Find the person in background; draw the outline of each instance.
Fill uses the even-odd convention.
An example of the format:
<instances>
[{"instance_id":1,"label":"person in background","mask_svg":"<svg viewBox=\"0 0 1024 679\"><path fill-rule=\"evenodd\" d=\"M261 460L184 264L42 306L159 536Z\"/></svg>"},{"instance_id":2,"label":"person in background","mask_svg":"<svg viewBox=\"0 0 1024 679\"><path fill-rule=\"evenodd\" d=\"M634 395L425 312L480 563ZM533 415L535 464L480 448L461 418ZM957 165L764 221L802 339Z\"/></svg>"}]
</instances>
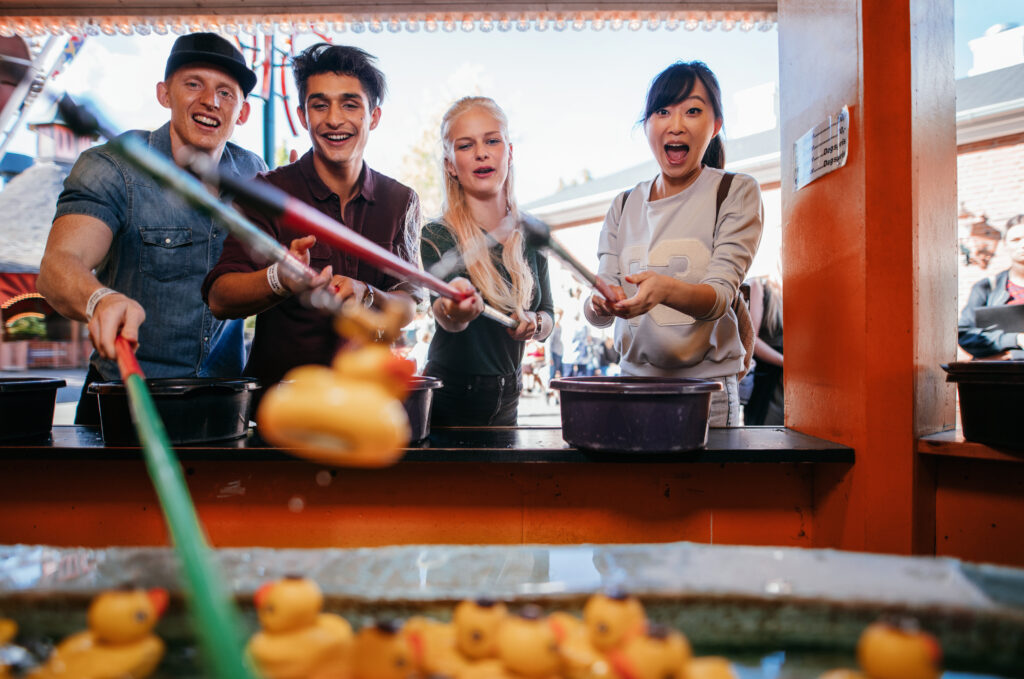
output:
<instances>
[{"instance_id":1,"label":"person in background","mask_svg":"<svg viewBox=\"0 0 1024 679\"><path fill-rule=\"evenodd\" d=\"M460 302L438 297L431 305L437 328L430 346L425 374L440 378L444 385L433 394L431 426L516 425L522 381L521 366L526 340L544 341L553 328L553 306L546 259L539 251L526 245L520 220L528 218L518 211L513 188L512 152L506 115L492 99L468 96L455 102L444 115L441 126L444 191L441 219L424 226L421 242L421 257L427 271L449 251L458 250L463 266L446 276L456 288L473 294ZM520 321L512 330L480 315L485 302Z\"/></svg>"},{"instance_id":2,"label":"person in background","mask_svg":"<svg viewBox=\"0 0 1024 679\"><path fill-rule=\"evenodd\" d=\"M549 348L550 364L549 381L563 374L562 362L564 351L564 347L562 337L562 327L561 323L563 314L563 310L557 307L555 311L552 330L549 336Z\"/></svg>"},{"instance_id":3,"label":"person in background","mask_svg":"<svg viewBox=\"0 0 1024 679\"><path fill-rule=\"evenodd\" d=\"M599 241L599 275L616 289L617 301L593 294L583 306L589 321L600 328L615 324L615 342L623 375L711 378L723 384L723 391L712 393L710 426L740 426L741 418L737 375L745 370L746 353L734 301L759 244L763 218L759 185L752 176L724 173L724 145L720 135L723 123L720 87L713 73L703 62L677 62L660 73L649 87L642 124L660 171L657 176L616 197L606 216ZM728 189L719 205L721 182Z\"/></svg>"},{"instance_id":4,"label":"person in background","mask_svg":"<svg viewBox=\"0 0 1024 679\"><path fill-rule=\"evenodd\" d=\"M572 339L573 350L572 376L592 376L595 363L595 358L593 338L590 327L584 323L578 323Z\"/></svg>"},{"instance_id":5,"label":"person in background","mask_svg":"<svg viewBox=\"0 0 1024 679\"><path fill-rule=\"evenodd\" d=\"M746 425L784 426L783 345L782 284L771 276L750 278L750 303L752 324L758 331L754 347L753 387L748 401L744 408L744 421Z\"/></svg>"},{"instance_id":6,"label":"person in background","mask_svg":"<svg viewBox=\"0 0 1024 679\"><path fill-rule=\"evenodd\" d=\"M426 364L428 348L432 338L432 334L429 328L426 328L419 334L416 342L406 356L406 358L416 363L416 373L421 374Z\"/></svg>"},{"instance_id":7,"label":"person in background","mask_svg":"<svg viewBox=\"0 0 1024 679\"><path fill-rule=\"evenodd\" d=\"M1009 332L996 327L986 328L978 327L976 316L977 309L990 306L1024 304L1024 214L1019 214L1008 220L1002 241L1009 250L1011 263L1009 268L991 277L983 278L973 285L966 304L961 313L958 325L958 344L975 358L1009 358L1024 348L1024 332Z\"/></svg>"},{"instance_id":8,"label":"person in background","mask_svg":"<svg viewBox=\"0 0 1024 679\"><path fill-rule=\"evenodd\" d=\"M186 205L120 156L108 143L83 151L66 179L40 266L38 289L61 315L87 323L94 348L75 420L79 424L99 424L98 402L86 392L92 382L119 379L114 341L119 334L137 346L136 356L147 378L239 376L244 360L243 324L218 321L203 302L199 287L210 266L220 256L227 233L223 228ZM229 142L236 125L246 122L250 111L246 98L258 80L238 50L226 40L212 33L196 33L176 39L165 66L164 80L156 85L157 100L170 111L170 122L152 132L130 131L155 151L173 159L185 147L200 149L218 162L218 172L246 180L267 167L258 156Z\"/></svg>"},{"instance_id":9,"label":"person in background","mask_svg":"<svg viewBox=\"0 0 1024 679\"><path fill-rule=\"evenodd\" d=\"M298 118L311 137L312 149L295 162L260 176L261 180L284 191L375 242L407 261L416 262L418 199L412 189L370 168L362 158L370 134L377 126L386 89L385 78L373 63L375 58L358 48L317 42L294 58L292 67L299 95ZM341 299L353 299L368 307L379 307L388 300L402 310L402 326L412 320L419 288L394 278L371 265L261 214L246 210L248 218L320 273L310 284L290 277L275 264L255 260L241 241L229 237L221 257L203 283L203 294L217 318L243 318L256 313L255 337L244 374L259 378L264 387L278 382L290 368L305 364L329 365L344 340L335 333L333 316L308 305L308 293L313 289L330 285Z\"/></svg>"},{"instance_id":10,"label":"person in background","mask_svg":"<svg viewBox=\"0 0 1024 679\"><path fill-rule=\"evenodd\" d=\"M610 336L605 336L601 342L598 349L599 365L599 371L602 376L616 375L618 372L619 353L614 349L614 339Z\"/></svg>"},{"instance_id":11,"label":"person in background","mask_svg":"<svg viewBox=\"0 0 1024 679\"><path fill-rule=\"evenodd\" d=\"M524 377L524 391L533 392L535 386L540 393L545 393L546 387L542 378L543 369L546 365L545 347L544 343L531 339L527 341L522 369Z\"/></svg>"}]
</instances>

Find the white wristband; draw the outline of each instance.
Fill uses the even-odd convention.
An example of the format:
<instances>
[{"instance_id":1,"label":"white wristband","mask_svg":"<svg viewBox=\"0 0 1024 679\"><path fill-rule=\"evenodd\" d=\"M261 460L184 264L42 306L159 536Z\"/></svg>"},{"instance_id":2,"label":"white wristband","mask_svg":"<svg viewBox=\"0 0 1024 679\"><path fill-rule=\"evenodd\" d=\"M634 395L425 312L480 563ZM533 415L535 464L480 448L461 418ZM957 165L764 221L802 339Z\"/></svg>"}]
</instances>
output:
<instances>
[{"instance_id":1,"label":"white wristband","mask_svg":"<svg viewBox=\"0 0 1024 679\"><path fill-rule=\"evenodd\" d=\"M112 294L116 294L115 290L105 287L100 287L93 292L88 299L85 313L87 320L91 321L95 311L96 307L101 299L106 296Z\"/></svg>"},{"instance_id":2,"label":"white wristband","mask_svg":"<svg viewBox=\"0 0 1024 679\"><path fill-rule=\"evenodd\" d=\"M275 294L281 297L288 297L291 293L281 282L278 273L279 263L275 263L267 268L267 278L269 286Z\"/></svg>"}]
</instances>

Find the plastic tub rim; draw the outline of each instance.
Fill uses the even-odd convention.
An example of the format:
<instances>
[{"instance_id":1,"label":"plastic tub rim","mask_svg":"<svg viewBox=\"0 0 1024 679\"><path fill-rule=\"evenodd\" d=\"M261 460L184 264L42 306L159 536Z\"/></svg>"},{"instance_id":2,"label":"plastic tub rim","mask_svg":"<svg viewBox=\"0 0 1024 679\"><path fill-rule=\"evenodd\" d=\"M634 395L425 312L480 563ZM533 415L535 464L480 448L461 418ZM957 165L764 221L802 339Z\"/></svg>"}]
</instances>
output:
<instances>
[{"instance_id":1,"label":"plastic tub rim","mask_svg":"<svg viewBox=\"0 0 1024 679\"><path fill-rule=\"evenodd\" d=\"M549 383L551 388L574 393L609 394L666 395L678 395L710 393L722 390L722 384L716 381L699 378L645 377L633 377L629 376L609 377L602 376L584 377L577 376L554 379Z\"/></svg>"}]
</instances>

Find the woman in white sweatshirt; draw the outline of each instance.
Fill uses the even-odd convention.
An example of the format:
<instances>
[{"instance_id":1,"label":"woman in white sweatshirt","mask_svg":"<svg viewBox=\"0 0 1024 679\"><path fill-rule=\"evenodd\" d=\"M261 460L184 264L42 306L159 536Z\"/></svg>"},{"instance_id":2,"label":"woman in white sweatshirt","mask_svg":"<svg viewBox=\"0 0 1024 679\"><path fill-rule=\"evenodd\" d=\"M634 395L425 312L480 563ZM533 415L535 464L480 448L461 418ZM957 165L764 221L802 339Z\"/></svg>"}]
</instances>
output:
<instances>
[{"instance_id":1,"label":"woman in white sweatshirt","mask_svg":"<svg viewBox=\"0 0 1024 679\"><path fill-rule=\"evenodd\" d=\"M617 196L606 216L599 242L599 275L614 287L617 301L594 294L584 308L588 321L601 328L615 322L615 341L624 375L711 378L723 383L723 391L713 394L710 426L740 426L741 414L736 375L744 369L745 354L733 305L760 241L763 211L758 183L749 175L724 173L721 93L716 77L703 62L675 63L659 74L649 88L642 122L660 174Z\"/></svg>"}]
</instances>

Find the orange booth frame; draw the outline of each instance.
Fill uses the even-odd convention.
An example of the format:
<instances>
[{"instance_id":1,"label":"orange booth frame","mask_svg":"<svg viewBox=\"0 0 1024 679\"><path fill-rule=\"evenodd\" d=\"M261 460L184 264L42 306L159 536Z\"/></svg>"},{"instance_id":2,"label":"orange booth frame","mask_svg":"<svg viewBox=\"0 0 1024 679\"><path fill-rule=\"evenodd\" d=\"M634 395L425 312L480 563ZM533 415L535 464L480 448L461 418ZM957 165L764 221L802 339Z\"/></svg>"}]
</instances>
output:
<instances>
[{"instance_id":1,"label":"orange booth frame","mask_svg":"<svg viewBox=\"0 0 1024 679\"><path fill-rule=\"evenodd\" d=\"M965 443L954 434L935 435L955 427L954 393L939 365L956 359L956 148L952 0L778 0L783 177L787 427L857 451L855 465L673 465L662 473L619 466L453 464L425 468L410 462L382 472L341 472L326 490L296 466L259 465L259 476L290 481L247 491L249 502L214 503L218 493L233 493L222 481L234 474L240 479L258 471L224 462L196 462L189 484L215 544L384 544L393 542L627 542L691 539L696 541L813 546L899 554L933 554L1024 566L1024 456ZM37 500L21 495L11 507L21 514L0 527L0 543L27 534L34 515L63 520L68 544L148 544L164 534L152 495L141 473L102 463L61 463L52 490ZM793 145L805 133L844 106L850 106L849 155L845 166L797 191L790 180L795 168ZM106 482L110 487L110 503L91 504L88 516L75 515L74 488ZM18 479L40 481L47 467L24 460L4 463L10 489ZM301 499L301 511L281 512L281 503ZM375 527L370 518L387 516L388 532Z\"/></svg>"}]
</instances>

